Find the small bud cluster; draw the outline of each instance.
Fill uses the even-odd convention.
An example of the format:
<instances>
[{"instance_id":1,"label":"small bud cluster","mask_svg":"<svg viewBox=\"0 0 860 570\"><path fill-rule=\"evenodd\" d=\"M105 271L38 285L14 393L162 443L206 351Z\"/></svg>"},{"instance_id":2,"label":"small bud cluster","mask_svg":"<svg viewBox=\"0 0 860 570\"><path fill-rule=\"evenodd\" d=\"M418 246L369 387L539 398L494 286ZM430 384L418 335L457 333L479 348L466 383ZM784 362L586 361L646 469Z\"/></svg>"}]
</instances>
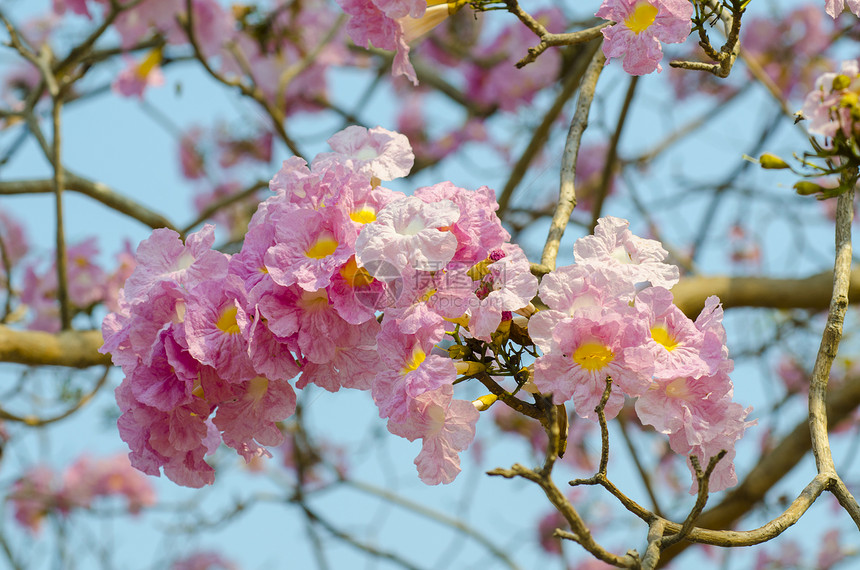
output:
<instances>
[{"instance_id":1,"label":"small bud cluster","mask_svg":"<svg viewBox=\"0 0 860 570\"><path fill-rule=\"evenodd\" d=\"M59 481L57 475L49 468L42 466L35 467L14 483L9 499L14 508L17 521L34 532L38 531L45 516L51 513L67 515L74 510L89 508L97 497L121 495L126 497L128 511L136 515L143 507L155 504L155 494L148 480L131 466L125 456L120 455L99 460L82 457L66 470Z\"/></svg>"}]
</instances>

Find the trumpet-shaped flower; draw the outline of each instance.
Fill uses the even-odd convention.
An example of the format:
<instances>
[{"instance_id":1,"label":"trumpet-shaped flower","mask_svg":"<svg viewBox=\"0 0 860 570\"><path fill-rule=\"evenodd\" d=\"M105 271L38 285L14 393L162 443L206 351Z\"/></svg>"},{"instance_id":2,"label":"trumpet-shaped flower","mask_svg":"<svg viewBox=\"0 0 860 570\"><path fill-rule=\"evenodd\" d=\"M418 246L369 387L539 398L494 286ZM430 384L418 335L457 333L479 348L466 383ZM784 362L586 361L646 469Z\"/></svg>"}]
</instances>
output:
<instances>
[{"instance_id":1,"label":"trumpet-shaped flower","mask_svg":"<svg viewBox=\"0 0 860 570\"><path fill-rule=\"evenodd\" d=\"M626 304L635 294L635 287L617 271L605 264L589 266L576 264L559 268L544 276L540 284L539 293L541 301L550 308L539 312L529 319L528 326L530 338L545 353L551 350L552 332L557 324L566 318L572 317L578 312L589 307L614 307Z\"/></svg>"},{"instance_id":2,"label":"trumpet-shaped flower","mask_svg":"<svg viewBox=\"0 0 860 570\"><path fill-rule=\"evenodd\" d=\"M650 340L646 343L655 360L655 376L659 378L668 378L682 376L696 377L715 374L723 368L724 357L721 353L722 343L714 334L707 337L711 342L706 345L706 335L673 303L673 297L671 292L660 287L654 287L643 290L636 298L636 306L650 330Z\"/></svg>"},{"instance_id":3,"label":"trumpet-shaped flower","mask_svg":"<svg viewBox=\"0 0 860 570\"><path fill-rule=\"evenodd\" d=\"M510 234L502 227L501 222L496 213L499 207L493 190L485 186L473 191L458 187L450 182L441 182L432 186L419 188L414 192L415 196L429 203L449 200L455 204L461 214L450 227L450 231L457 239L457 250L452 260L471 265L483 260L494 250L510 240Z\"/></svg>"},{"instance_id":4,"label":"trumpet-shaped flower","mask_svg":"<svg viewBox=\"0 0 860 570\"><path fill-rule=\"evenodd\" d=\"M296 284L308 291L315 291L327 286L336 270L345 263L353 254L352 248L355 238L355 231L349 222L345 212L335 206L327 207L320 210L305 209L288 203L286 208L277 219L278 223L275 230L276 244L268 249L264 257L266 269L275 283L284 286Z\"/></svg>"},{"instance_id":5,"label":"trumpet-shaped flower","mask_svg":"<svg viewBox=\"0 0 860 570\"><path fill-rule=\"evenodd\" d=\"M353 125L337 133L327 140L333 152L318 154L311 164L314 171L333 163L342 163L354 171L367 173L378 179L387 181L407 176L413 165L414 155L408 140L404 135L379 127L370 129Z\"/></svg>"},{"instance_id":6,"label":"trumpet-shaped flower","mask_svg":"<svg viewBox=\"0 0 860 570\"><path fill-rule=\"evenodd\" d=\"M451 225L459 219L460 210L451 200L440 200L429 204L416 197L407 197L392 202L380 212L375 223L365 225L355 242L356 258L363 267L369 262L383 260L402 273L407 268L432 271L441 269L453 258L458 246L457 237L449 230Z\"/></svg>"},{"instance_id":7,"label":"trumpet-shaped flower","mask_svg":"<svg viewBox=\"0 0 860 570\"><path fill-rule=\"evenodd\" d=\"M593 235L581 238L574 244L574 255L576 262L590 267L601 266L608 266L616 270L633 286L646 281L652 285L671 289L679 280L679 267L662 262L668 254L658 241L642 238L635 235L628 229L629 221L609 216L599 220Z\"/></svg>"},{"instance_id":8,"label":"trumpet-shaped flower","mask_svg":"<svg viewBox=\"0 0 860 570\"><path fill-rule=\"evenodd\" d=\"M605 389L607 377L612 377L613 385L605 410L607 418L616 416L623 404L624 394L637 396L647 390L653 369L653 359L644 345L646 333L644 325L631 314L622 314L607 310L589 309L573 318L565 319L558 324L552 334L552 350L535 361L534 384L543 393L552 393L554 403L561 404L572 398L579 416L596 420L595 410Z\"/></svg>"},{"instance_id":9,"label":"trumpet-shaped flower","mask_svg":"<svg viewBox=\"0 0 860 570\"><path fill-rule=\"evenodd\" d=\"M163 228L154 230L151 236L142 242L136 252L137 266L125 285L125 298L131 305L145 300L149 289L158 282L163 281L176 285L188 291L204 280L222 278L226 275L229 257L224 254L210 249L215 239L213 225L206 225L200 231L189 234L184 244L180 241L178 232Z\"/></svg>"},{"instance_id":10,"label":"trumpet-shaped flower","mask_svg":"<svg viewBox=\"0 0 860 570\"><path fill-rule=\"evenodd\" d=\"M185 324L186 337L190 354L201 363L215 368L223 379L229 382L239 382L251 380L256 374L248 352L248 342L243 332L249 325L249 318L245 311L245 295L242 280L235 276L228 276L226 281L214 281L204 282L196 288L188 303Z\"/></svg>"},{"instance_id":11,"label":"trumpet-shaped flower","mask_svg":"<svg viewBox=\"0 0 860 570\"><path fill-rule=\"evenodd\" d=\"M502 248L492 251L488 260L493 262L486 266L487 274L478 280L477 303L470 309L469 330L474 337L490 342L492 334L501 323L503 311L512 312L526 307L536 295L538 286L537 278L531 274L528 260L520 247L513 244L505 244Z\"/></svg>"},{"instance_id":12,"label":"trumpet-shaped flower","mask_svg":"<svg viewBox=\"0 0 860 570\"><path fill-rule=\"evenodd\" d=\"M849 10L855 15L860 16L860 0L825 0L825 10L828 15L835 19L843 12L846 2Z\"/></svg>"},{"instance_id":13,"label":"trumpet-shaped flower","mask_svg":"<svg viewBox=\"0 0 860 570\"><path fill-rule=\"evenodd\" d=\"M661 43L683 43L692 29L693 4L687 0L604 0L595 15L606 20L614 20L616 24L602 30L605 39L603 50L607 58L607 62L613 58L623 58L623 68L628 74L641 75L663 70L659 62L663 57Z\"/></svg>"},{"instance_id":14,"label":"trumpet-shaped flower","mask_svg":"<svg viewBox=\"0 0 860 570\"><path fill-rule=\"evenodd\" d=\"M377 338L379 354L382 360L381 370L374 378L371 389L372 396L379 409L380 417L402 422L408 418L412 401L422 394L452 383L456 377L456 370L453 361L449 358L430 353L435 340L432 335L436 333L435 329L419 330L415 335L405 335L395 321L386 317L383 321L382 328Z\"/></svg>"},{"instance_id":15,"label":"trumpet-shaped flower","mask_svg":"<svg viewBox=\"0 0 860 570\"><path fill-rule=\"evenodd\" d=\"M814 88L805 98L802 110L803 115L809 120L809 132L831 138L841 132L846 137L851 137L856 130L855 120L852 116L852 106L843 102L853 103L854 108L860 86L860 65L856 59L841 62L840 73L825 73L816 79Z\"/></svg>"},{"instance_id":16,"label":"trumpet-shaped flower","mask_svg":"<svg viewBox=\"0 0 860 570\"><path fill-rule=\"evenodd\" d=\"M413 441L422 438L422 449L415 461L420 479L428 485L447 484L454 480L460 470L458 453L468 448L475 436L475 426L480 414L469 401L453 400L453 386L444 385L436 389L423 393L410 402L408 417L400 423L389 419L388 430L395 434Z\"/></svg>"}]
</instances>

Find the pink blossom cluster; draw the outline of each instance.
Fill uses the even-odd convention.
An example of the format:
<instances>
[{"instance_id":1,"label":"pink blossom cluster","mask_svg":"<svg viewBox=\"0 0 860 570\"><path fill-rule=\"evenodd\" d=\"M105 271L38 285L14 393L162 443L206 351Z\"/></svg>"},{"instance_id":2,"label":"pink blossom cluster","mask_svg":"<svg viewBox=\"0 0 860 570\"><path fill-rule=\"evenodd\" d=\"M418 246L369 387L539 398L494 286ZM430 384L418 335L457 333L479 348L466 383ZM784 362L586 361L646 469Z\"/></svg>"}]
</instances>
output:
<instances>
[{"instance_id":1,"label":"pink blossom cluster","mask_svg":"<svg viewBox=\"0 0 860 570\"><path fill-rule=\"evenodd\" d=\"M710 481L713 492L737 483L732 462L735 443L751 423L743 421L750 411L732 401L732 384L728 374L734 367L729 357L718 298L710 297L694 323L674 303L670 289L679 279L678 267L663 263L667 253L658 242L633 236L625 220L605 216L600 220L593 236L579 238L574 247L576 264L560 268L545 276L540 286L540 297L549 308L534 315L529 322L529 335L544 354L535 361L534 384L542 392L551 394L556 405L572 399L578 415L596 420L596 409L605 390L607 377L612 378L611 389L604 411L607 418L615 417L627 396L637 398L635 408L640 420L668 436L675 453L697 456L703 465L724 449L729 455L719 463Z\"/></svg>"},{"instance_id":2,"label":"pink blossom cluster","mask_svg":"<svg viewBox=\"0 0 860 570\"><path fill-rule=\"evenodd\" d=\"M67 290L73 314L81 313L86 314L90 313L96 304L104 303L111 310L117 309L116 300L117 292L131 272L134 261L129 255L128 246L117 255L118 267L110 274L102 268L98 260L99 251L96 238L92 237L68 247L66 251L67 281ZM27 329L55 332L60 330L60 309L57 297L57 275L56 262L45 268L41 268L35 263L29 263L24 266L23 282L20 292L20 300L28 308Z\"/></svg>"},{"instance_id":3,"label":"pink blossom cluster","mask_svg":"<svg viewBox=\"0 0 860 570\"><path fill-rule=\"evenodd\" d=\"M860 65L857 60L842 61L839 73L831 72L822 74L815 82L814 88L805 98L802 110L803 115L809 120L808 129L810 133L824 136L828 141L840 135L846 139L853 137L858 133L857 118L860 114Z\"/></svg>"},{"instance_id":4,"label":"pink blossom cluster","mask_svg":"<svg viewBox=\"0 0 860 570\"><path fill-rule=\"evenodd\" d=\"M50 513L57 512L65 516L74 510L90 508L96 498L121 495L126 498L128 511L136 515L142 508L155 504L155 494L148 480L139 472L131 467L125 454L98 460L94 460L86 456L80 458L64 472L60 478L50 468L43 466L34 467L14 483L9 499L15 510L15 517L18 522L32 531L37 533L44 517Z\"/></svg>"},{"instance_id":5,"label":"pink blossom cluster","mask_svg":"<svg viewBox=\"0 0 860 570\"><path fill-rule=\"evenodd\" d=\"M327 86L326 70L332 65L340 65L352 59L340 37L321 46L318 54L311 61L303 61L308 53L316 48L320 41L336 28L338 14L323 0L302 1L301 9L287 9L289 2L272 0L264 7L236 5L234 10L226 9L223 2L213 0L142 0L121 11L110 26L119 36L122 49L130 52L155 34L164 39L167 48L178 46L190 47L191 38L181 22L191 21L195 48L222 74L231 78L248 76L271 102L286 112L319 108L318 100L325 98ZM148 87L164 85L165 79L161 69L163 46L138 56L123 55L124 66L111 85L118 95L142 97ZM106 14L110 0L53 0L53 12L59 16L69 12L93 19L93 8L100 6ZM282 81L285 71L301 67L301 71L288 81ZM185 14L190 5L191 14Z\"/></svg>"},{"instance_id":6,"label":"pink blossom cluster","mask_svg":"<svg viewBox=\"0 0 860 570\"><path fill-rule=\"evenodd\" d=\"M170 566L170 570L239 570L240 567L232 561L224 557L218 552L207 550L202 550L188 555L174 561Z\"/></svg>"},{"instance_id":7,"label":"pink blossom cluster","mask_svg":"<svg viewBox=\"0 0 860 570\"><path fill-rule=\"evenodd\" d=\"M602 29L604 39L603 50L608 62L613 58L621 58L624 71L632 75L641 75L663 70L660 64L663 55L661 43L683 43L691 32L692 27L693 5L689 0L604 0L595 15L600 18L616 22L615 25Z\"/></svg>"},{"instance_id":8,"label":"pink blossom cluster","mask_svg":"<svg viewBox=\"0 0 860 570\"><path fill-rule=\"evenodd\" d=\"M419 188L409 196L383 187L381 183L408 175L415 157L405 136L380 128L349 127L329 139L330 152L321 153L309 164L297 157L287 159L268 185L274 194L261 203L251 219L241 250L232 256L213 250L214 227L208 226L182 240L173 230L157 230L136 249L136 266L119 298L119 310L104 319L104 348L127 376L116 393L121 412L119 432L130 447L132 464L148 474L164 474L182 485L201 486L214 481L214 471L204 459L223 441L250 462L286 439L276 424L294 413L296 392L311 383L332 392L345 388L368 390L392 433L423 444L415 461L420 478L428 484L448 483L459 473L459 455L473 440L478 413L472 402L453 399L453 383L463 372L440 346L450 338L489 342L519 312L527 314L539 287L523 252L500 225L494 193L484 186L473 192L446 182ZM711 478L713 490L734 484L733 447L749 424L743 420L750 411L732 401L731 368L718 299L711 297L695 323L675 307L669 289L679 280L678 268L664 262L667 253L657 242L634 236L623 219L601 218L594 235L579 239L574 247L575 263L544 276L539 295L548 308L533 315L527 325L530 338L542 353L534 364L534 386L560 404L572 399L578 416L593 420L609 376L613 384L604 412L614 418L627 396L634 397L639 418L668 437L674 451L706 462L723 449L729 454Z\"/></svg>"},{"instance_id":9,"label":"pink blossom cluster","mask_svg":"<svg viewBox=\"0 0 860 570\"><path fill-rule=\"evenodd\" d=\"M297 389L312 383L332 392L345 388L369 390L391 432L411 440L422 439L422 450L416 461L421 479L430 484L451 482L459 471L459 454L473 440L478 413L470 402L452 398L457 369L447 354L434 351L456 318L474 338L485 340L515 311L528 305L538 288L522 249L512 244L494 211L498 208L493 191L485 187L471 192L447 182L416 189L411 197L382 187L380 182L406 176L414 159L406 137L380 128L349 127L328 140L333 152L319 154L310 165L298 158L287 159L269 184L275 194L261 204L251 220L241 251L231 256L212 250L213 226L207 226L182 241L175 232L160 228L137 248L137 266L120 297L120 309L103 321L104 347L127 376L115 393L122 412L119 422L120 435L130 445L132 465L151 475L163 473L181 485L198 486L213 482L214 472L204 459L222 441L248 459L268 453L263 446L279 445L285 438L274 424L293 413L296 398L290 380L299 375Z\"/></svg>"},{"instance_id":10,"label":"pink blossom cluster","mask_svg":"<svg viewBox=\"0 0 860 570\"><path fill-rule=\"evenodd\" d=\"M826 53L832 41L834 24L826 19L818 6L806 3L776 18L774 14L749 19L743 23L741 43L749 57L753 57L787 99L808 91L815 77L834 66Z\"/></svg>"},{"instance_id":11,"label":"pink blossom cluster","mask_svg":"<svg viewBox=\"0 0 860 570\"><path fill-rule=\"evenodd\" d=\"M519 21L514 21L497 35L490 44L478 46L474 51L474 62L469 65L466 72L467 94L471 100L486 106L496 106L505 111L515 111L524 103L530 103L536 94L553 83L559 75L561 59L561 54L556 50L550 50L544 53L534 62L518 70L515 65L535 42L535 34ZM560 33L564 31L564 16L558 8L537 11L533 16L552 33ZM488 62L494 62L491 66Z\"/></svg>"}]
</instances>

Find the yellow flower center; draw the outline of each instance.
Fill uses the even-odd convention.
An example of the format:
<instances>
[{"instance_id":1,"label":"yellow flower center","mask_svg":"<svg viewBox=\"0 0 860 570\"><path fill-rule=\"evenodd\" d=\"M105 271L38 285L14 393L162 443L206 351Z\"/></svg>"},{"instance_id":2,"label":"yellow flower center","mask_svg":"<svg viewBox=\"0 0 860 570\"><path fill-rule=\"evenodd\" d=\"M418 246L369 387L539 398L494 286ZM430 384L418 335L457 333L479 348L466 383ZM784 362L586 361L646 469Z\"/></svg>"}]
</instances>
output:
<instances>
[{"instance_id":1,"label":"yellow flower center","mask_svg":"<svg viewBox=\"0 0 860 570\"><path fill-rule=\"evenodd\" d=\"M420 347L416 345L413 349L410 358L405 363L400 373L404 376L411 372L416 370L426 358L426 355Z\"/></svg>"},{"instance_id":2,"label":"yellow flower center","mask_svg":"<svg viewBox=\"0 0 860 570\"><path fill-rule=\"evenodd\" d=\"M601 370L614 360L614 354L609 347L598 342L586 342L577 348L572 357L574 361L586 370L591 372Z\"/></svg>"},{"instance_id":3,"label":"yellow flower center","mask_svg":"<svg viewBox=\"0 0 860 570\"><path fill-rule=\"evenodd\" d=\"M238 334L240 331L236 317L238 309L233 305L227 307L222 311L218 320L216 323L217 328L228 334Z\"/></svg>"},{"instance_id":4,"label":"yellow flower center","mask_svg":"<svg viewBox=\"0 0 860 570\"><path fill-rule=\"evenodd\" d=\"M358 267L355 257L353 255L341 269L340 274L348 284L354 288L367 286L372 283L374 279L365 268Z\"/></svg>"},{"instance_id":5,"label":"yellow flower center","mask_svg":"<svg viewBox=\"0 0 860 570\"><path fill-rule=\"evenodd\" d=\"M645 1L639 1L636 5L631 14L626 18L624 22L630 30L637 34L637 35L651 26L654 22L658 13L658 8Z\"/></svg>"},{"instance_id":6,"label":"yellow flower center","mask_svg":"<svg viewBox=\"0 0 860 570\"><path fill-rule=\"evenodd\" d=\"M368 206L363 206L357 210L350 213L349 217L353 221L361 224L365 224L370 223L376 221L376 212L372 207Z\"/></svg>"},{"instance_id":7,"label":"yellow flower center","mask_svg":"<svg viewBox=\"0 0 860 570\"><path fill-rule=\"evenodd\" d=\"M677 378L667 385L665 390L668 397L679 399L689 399L690 393L685 378Z\"/></svg>"},{"instance_id":8,"label":"yellow flower center","mask_svg":"<svg viewBox=\"0 0 860 570\"><path fill-rule=\"evenodd\" d=\"M651 336L657 343L663 346L666 350L671 351L678 346L678 342L669 332L667 328L664 324L660 324L651 328Z\"/></svg>"},{"instance_id":9,"label":"yellow flower center","mask_svg":"<svg viewBox=\"0 0 860 570\"><path fill-rule=\"evenodd\" d=\"M319 236L312 246L306 251L306 255L308 258L321 259L333 254L339 244L330 233L325 232Z\"/></svg>"},{"instance_id":10,"label":"yellow flower center","mask_svg":"<svg viewBox=\"0 0 860 570\"><path fill-rule=\"evenodd\" d=\"M264 397L267 391L269 382L267 378L260 376L258 376L249 381L248 386L247 393L253 400L258 401L263 397Z\"/></svg>"}]
</instances>

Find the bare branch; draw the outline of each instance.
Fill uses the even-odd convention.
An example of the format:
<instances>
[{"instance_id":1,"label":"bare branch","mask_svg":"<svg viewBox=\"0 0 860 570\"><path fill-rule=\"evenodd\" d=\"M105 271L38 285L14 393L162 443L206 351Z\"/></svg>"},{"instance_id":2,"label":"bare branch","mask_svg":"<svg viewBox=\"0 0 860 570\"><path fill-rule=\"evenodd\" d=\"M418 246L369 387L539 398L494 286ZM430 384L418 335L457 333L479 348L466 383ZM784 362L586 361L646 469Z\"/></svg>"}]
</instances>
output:
<instances>
[{"instance_id":1,"label":"bare branch","mask_svg":"<svg viewBox=\"0 0 860 570\"><path fill-rule=\"evenodd\" d=\"M606 60L602 50L598 49L593 56L581 85L576 111L570 125L562 159L558 205L552 219L551 225L540 263L551 270L555 268L555 264L560 242L576 204L575 188L574 184L577 158L583 134L588 124L588 116L595 93L597 82Z\"/></svg>"},{"instance_id":2,"label":"bare branch","mask_svg":"<svg viewBox=\"0 0 860 570\"><path fill-rule=\"evenodd\" d=\"M50 365L83 368L98 365L111 365L110 356L98 353L98 348L104 344L100 331L93 330L83 331L66 331L55 334L35 331L21 331L0 325L0 362L10 362L31 365Z\"/></svg>"},{"instance_id":3,"label":"bare branch","mask_svg":"<svg viewBox=\"0 0 860 570\"><path fill-rule=\"evenodd\" d=\"M172 223L165 217L136 202L112 189L104 183L92 181L68 172L65 178L65 189L83 194L154 229L164 227L178 231ZM0 195L11 195L53 192L53 181L48 179L0 181Z\"/></svg>"}]
</instances>

